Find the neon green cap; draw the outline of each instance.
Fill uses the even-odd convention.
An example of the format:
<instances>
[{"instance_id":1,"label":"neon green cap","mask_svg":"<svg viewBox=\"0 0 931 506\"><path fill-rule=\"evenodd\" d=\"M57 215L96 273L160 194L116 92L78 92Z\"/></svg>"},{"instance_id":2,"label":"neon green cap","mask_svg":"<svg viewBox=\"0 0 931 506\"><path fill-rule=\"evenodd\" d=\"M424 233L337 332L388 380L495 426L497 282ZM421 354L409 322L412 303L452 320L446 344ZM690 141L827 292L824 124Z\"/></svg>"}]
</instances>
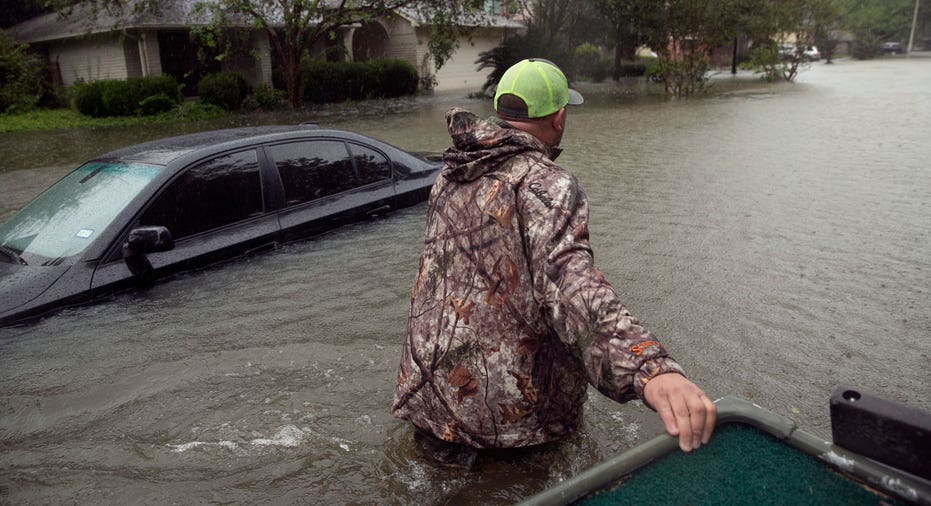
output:
<instances>
[{"instance_id":1,"label":"neon green cap","mask_svg":"<svg viewBox=\"0 0 931 506\"><path fill-rule=\"evenodd\" d=\"M509 68L502 76L498 84L494 99L495 110L503 116L524 119L540 118L555 113L565 106L582 104L584 100L581 94L569 88L565 75L555 64L545 59L533 58L520 61ZM527 107L526 111L513 109L499 106L499 98L506 94L514 95L523 100Z\"/></svg>"}]
</instances>

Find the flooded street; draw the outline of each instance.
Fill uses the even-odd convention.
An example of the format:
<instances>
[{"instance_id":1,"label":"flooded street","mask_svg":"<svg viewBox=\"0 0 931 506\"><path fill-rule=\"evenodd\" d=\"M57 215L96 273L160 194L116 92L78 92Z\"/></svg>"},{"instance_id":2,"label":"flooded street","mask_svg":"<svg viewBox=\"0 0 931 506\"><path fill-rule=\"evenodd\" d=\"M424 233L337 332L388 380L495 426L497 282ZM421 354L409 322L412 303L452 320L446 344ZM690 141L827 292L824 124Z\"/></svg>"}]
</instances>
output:
<instances>
[{"instance_id":1,"label":"flooded street","mask_svg":"<svg viewBox=\"0 0 931 506\"><path fill-rule=\"evenodd\" d=\"M471 473L433 467L418 455L409 426L392 418L389 411L423 231L424 204L275 251L180 277L92 305L70 309L31 325L0 329L0 503L126 503L511 504L662 432L658 417L638 403L620 406L590 389L584 429L564 443L514 459L482 457ZM590 200L592 245L597 263L630 308L713 398L734 394L794 420L805 430L830 438L828 398L840 384L931 411L931 57L815 64L793 84L717 77L710 97L672 102L612 84L580 86L587 104L570 110L561 163L576 173ZM243 124L247 117L212 124L0 135L0 219L4 219L51 183L88 158L123 145L194 130ZM316 120L322 124L367 134L410 150L443 150L448 144L442 113L456 104L488 116L491 103L439 95L377 106L361 115L318 114L261 116L262 123Z\"/></svg>"}]
</instances>

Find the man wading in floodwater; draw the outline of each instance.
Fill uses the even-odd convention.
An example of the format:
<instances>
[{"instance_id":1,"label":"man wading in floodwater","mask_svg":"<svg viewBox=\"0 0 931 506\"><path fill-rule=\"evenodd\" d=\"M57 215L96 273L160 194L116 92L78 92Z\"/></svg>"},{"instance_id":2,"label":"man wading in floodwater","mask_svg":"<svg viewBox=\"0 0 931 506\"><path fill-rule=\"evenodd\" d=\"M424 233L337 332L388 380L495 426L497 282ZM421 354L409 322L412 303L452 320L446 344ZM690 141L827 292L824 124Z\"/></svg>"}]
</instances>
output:
<instances>
[{"instance_id":1,"label":"man wading in floodwater","mask_svg":"<svg viewBox=\"0 0 931 506\"><path fill-rule=\"evenodd\" d=\"M588 239L588 203L574 176L554 162L566 123L566 105L582 104L583 96L569 88L564 74L547 60L531 59L516 63L501 77L493 103L498 116L487 121L456 107L445 115L453 144L444 154L445 167L432 190L428 206L425 245L412 295L408 332L398 374L393 414L414 424L416 439L432 456L444 462L471 466L477 449L525 447L563 438L580 427L588 382L619 403L639 397L659 413L667 431L678 438L681 450L690 451L709 441L717 411L706 395L682 374L682 370L661 345L622 305L612 287L595 267Z\"/></svg>"}]
</instances>

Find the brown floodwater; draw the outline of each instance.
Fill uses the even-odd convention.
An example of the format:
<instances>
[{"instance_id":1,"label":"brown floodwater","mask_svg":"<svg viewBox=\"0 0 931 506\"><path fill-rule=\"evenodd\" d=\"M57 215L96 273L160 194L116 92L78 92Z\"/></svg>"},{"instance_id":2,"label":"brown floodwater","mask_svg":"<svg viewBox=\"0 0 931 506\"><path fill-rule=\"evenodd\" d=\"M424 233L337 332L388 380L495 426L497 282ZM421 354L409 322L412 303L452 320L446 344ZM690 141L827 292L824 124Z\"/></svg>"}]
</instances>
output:
<instances>
[{"instance_id":1,"label":"brown floodwater","mask_svg":"<svg viewBox=\"0 0 931 506\"><path fill-rule=\"evenodd\" d=\"M91 305L69 309L31 325L0 329L0 503L131 503L510 504L662 432L658 417L638 403L619 406L591 389L583 431L559 445L510 459L483 457L470 473L436 468L419 457L409 427L389 414L410 292L422 239L424 205L268 253L196 272ZM562 163L576 173L591 202L591 232L596 261L635 315L657 334L690 374L713 397L735 394L792 419L809 432L830 437L828 398L840 384L931 411L931 404L931 57L813 65L794 83L765 84L750 77L717 76L708 98L669 101L629 84L581 85L587 104L570 110ZM442 150L447 144L442 113L457 104L488 115L488 102L445 95L194 124L0 135L0 219L5 218L78 163L113 148L158 137L222 126L311 120L371 135L410 150Z\"/></svg>"}]
</instances>

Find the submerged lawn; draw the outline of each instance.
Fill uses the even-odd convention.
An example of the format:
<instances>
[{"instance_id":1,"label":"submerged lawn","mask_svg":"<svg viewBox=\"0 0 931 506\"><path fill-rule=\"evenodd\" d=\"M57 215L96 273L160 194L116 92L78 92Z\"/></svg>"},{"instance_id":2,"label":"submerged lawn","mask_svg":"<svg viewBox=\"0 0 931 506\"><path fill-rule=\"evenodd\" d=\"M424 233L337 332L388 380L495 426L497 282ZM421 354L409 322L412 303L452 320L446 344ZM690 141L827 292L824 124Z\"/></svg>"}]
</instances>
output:
<instances>
[{"instance_id":1,"label":"submerged lawn","mask_svg":"<svg viewBox=\"0 0 931 506\"><path fill-rule=\"evenodd\" d=\"M19 114L0 114L0 133L62 129L86 127L102 127L132 125L178 122L218 118L230 114L218 108L196 104L186 104L174 110L153 116L138 116L95 118L83 115L72 109L38 109Z\"/></svg>"}]
</instances>

